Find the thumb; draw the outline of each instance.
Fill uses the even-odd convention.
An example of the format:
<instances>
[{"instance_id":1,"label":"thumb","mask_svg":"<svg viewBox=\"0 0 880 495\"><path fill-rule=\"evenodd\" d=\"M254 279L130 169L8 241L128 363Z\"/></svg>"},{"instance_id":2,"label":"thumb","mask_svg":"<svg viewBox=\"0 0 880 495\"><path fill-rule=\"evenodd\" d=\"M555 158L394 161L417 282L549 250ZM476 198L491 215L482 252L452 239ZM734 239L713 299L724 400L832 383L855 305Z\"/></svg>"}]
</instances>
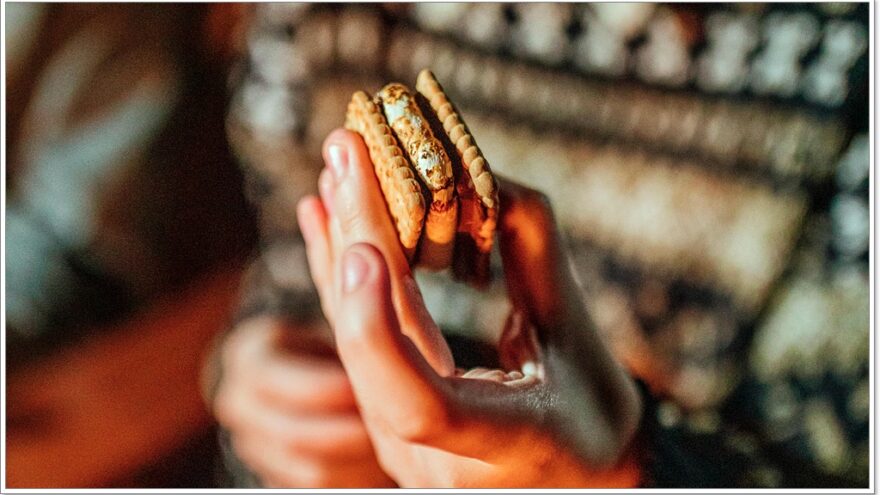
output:
<instances>
[{"instance_id":1,"label":"thumb","mask_svg":"<svg viewBox=\"0 0 880 495\"><path fill-rule=\"evenodd\" d=\"M358 403L366 417L381 421L391 428L409 430L427 425L441 426L441 420L450 403L449 394L442 380L408 337L403 334L391 298L391 288L388 267L379 250L369 244L356 244L344 252L339 298L341 309L334 328L339 355L350 379Z\"/></svg>"},{"instance_id":2,"label":"thumb","mask_svg":"<svg viewBox=\"0 0 880 495\"><path fill-rule=\"evenodd\" d=\"M504 181L500 189L503 208L499 220L499 244L507 287L514 308L524 313L528 320L543 330L556 327L582 310L582 302L568 262L549 202L543 194L510 181Z\"/></svg>"}]
</instances>

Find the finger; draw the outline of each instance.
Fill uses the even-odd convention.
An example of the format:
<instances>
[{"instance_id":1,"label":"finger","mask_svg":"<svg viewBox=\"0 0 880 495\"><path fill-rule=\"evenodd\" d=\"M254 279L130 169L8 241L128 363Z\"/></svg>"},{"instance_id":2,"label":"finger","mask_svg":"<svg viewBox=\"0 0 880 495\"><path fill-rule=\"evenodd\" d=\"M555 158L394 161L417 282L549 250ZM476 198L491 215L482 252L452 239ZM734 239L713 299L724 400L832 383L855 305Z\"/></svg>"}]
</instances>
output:
<instances>
[{"instance_id":1,"label":"finger","mask_svg":"<svg viewBox=\"0 0 880 495\"><path fill-rule=\"evenodd\" d=\"M269 359L254 376L253 385L255 392L267 400L280 407L293 411L328 412L352 410L355 406L354 396L349 380L342 367L335 362L320 362L316 360L300 359L293 361Z\"/></svg>"},{"instance_id":2,"label":"finger","mask_svg":"<svg viewBox=\"0 0 880 495\"><path fill-rule=\"evenodd\" d=\"M273 455L267 450L266 446L242 436L231 432L229 441L232 449L237 457L259 480L262 485L277 487L295 487L300 484L298 478L292 471L290 462L286 458Z\"/></svg>"},{"instance_id":3,"label":"finger","mask_svg":"<svg viewBox=\"0 0 880 495\"><path fill-rule=\"evenodd\" d=\"M362 419L357 411L340 414L326 414L312 415L296 414L273 407L253 394L244 393L228 398L217 404L217 419L230 431L244 437L281 441L290 452L336 459L350 459L369 454L372 450L372 445Z\"/></svg>"},{"instance_id":4,"label":"finger","mask_svg":"<svg viewBox=\"0 0 880 495\"><path fill-rule=\"evenodd\" d=\"M468 371L462 375L462 378L475 379L489 380L501 383L507 380L507 374L505 371L498 369L475 368Z\"/></svg>"},{"instance_id":5,"label":"finger","mask_svg":"<svg viewBox=\"0 0 880 495\"><path fill-rule=\"evenodd\" d=\"M499 360L506 369L519 370L528 375L537 375L537 370L541 361L541 355L535 327L521 311L513 308L503 328L498 346Z\"/></svg>"},{"instance_id":6,"label":"finger","mask_svg":"<svg viewBox=\"0 0 880 495\"><path fill-rule=\"evenodd\" d=\"M542 327L548 328L560 323L558 319L568 317L573 309L582 306L574 281L549 202L543 194L510 181L502 180L500 191L502 208L499 218L499 244L508 292L515 307L524 311L530 320Z\"/></svg>"},{"instance_id":7,"label":"finger","mask_svg":"<svg viewBox=\"0 0 880 495\"><path fill-rule=\"evenodd\" d=\"M379 248L388 261L389 269L395 273L403 273L411 271L402 250L397 233L392 224L383 195L379 186L367 148L360 136L350 131L338 130L330 134L324 142L323 153L325 161L334 181L332 200L333 214L340 228L341 239L350 244L357 242L369 242Z\"/></svg>"},{"instance_id":8,"label":"finger","mask_svg":"<svg viewBox=\"0 0 880 495\"><path fill-rule=\"evenodd\" d=\"M373 454L354 459L337 461L316 456L290 454L280 442L256 438L242 437L233 435L230 440L232 447L238 456L258 477L267 488L340 488L374 486L390 486L390 481L381 470Z\"/></svg>"},{"instance_id":9,"label":"finger","mask_svg":"<svg viewBox=\"0 0 880 495\"><path fill-rule=\"evenodd\" d=\"M307 411L326 412L351 410L356 406L348 377L338 360L325 357L313 357L304 353L294 354L280 342L287 330L272 319L260 318L244 322L230 337L225 349L229 384L241 385L243 390L253 390L266 400L280 407L295 411Z\"/></svg>"},{"instance_id":10,"label":"finger","mask_svg":"<svg viewBox=\"0 0 880 495\"><path fill-rule=\"evenodd\" d=\"M366 420L379 422L386 429L410 441L425 442L431 437L441 435L449 423L452 403L443 382L407 337L402 334L391 299L391 289L387 265L380 252L371 245L358 244L346 250L343 259L341 290L338 296L342 310L334 330L340 356L350 378L358 404Z\"/></svg>"},{"instance_id":11,"label":"finger","mask_svg":"<svg viewBox=\"0 0 880 495\"><path fill-rule=\"evenodd\" d=\"M314 196L309 195L301 199L297 206L297 217L305 242L307 258L310 272L319 294L324 314L332 325L333 315L333 283L332 248L328 228L328 216L321 200Z\"/></svg>"},{"instance_id":12,"label":"finger","mask_svg":"<svg viewBox=\"0 0 880 495\"><path fill-rule=\"evenodd\" d=\"M293 453L319 456L323 458L337 460L349 460L366 457L373 455L373 446L362 419L359 413L345 415L291 418L287 416L280 417L278 422L287 422L289 425L279 424L289 436L285 436L287 448Z\"/></svg>"},{"instance_id":13,"label":"finger","mask_svg":"<svg viewBox=\"0 0 880 495\"><path fill-rule=\"evenodd\" d=\"M535 326L543 345L541 355L545 358L536 371L538 376L551 382L561 397L566 397L565 409L584 411L602 409L607 417L623 418L638 410L638 395L632 381L606 348L589 315L571 269L549 202L543 194L506 180L500 189L503 208L499 218L500 246L508 290L515 308L522 309Z\"/></svg>"},{"instance_id":14,"label":"finger","mask_svg":"<svg viewBox=\"0 0 880 495\"><path fill-rule=\"evenodd\" d=\"M394 303L405 333L412 340L428 361L441 376L451 376L454 372L454 365L451 353L439 329L428 313L399 242L398 236L393 226L366 147L362 139L356 134L342 129L330 134L324 144L324 157L337 182L333 195L333 206L331 233L338 253L357 243L368 243L378 248L386 261L390 272Z\"/></svg>"}]
</instances>

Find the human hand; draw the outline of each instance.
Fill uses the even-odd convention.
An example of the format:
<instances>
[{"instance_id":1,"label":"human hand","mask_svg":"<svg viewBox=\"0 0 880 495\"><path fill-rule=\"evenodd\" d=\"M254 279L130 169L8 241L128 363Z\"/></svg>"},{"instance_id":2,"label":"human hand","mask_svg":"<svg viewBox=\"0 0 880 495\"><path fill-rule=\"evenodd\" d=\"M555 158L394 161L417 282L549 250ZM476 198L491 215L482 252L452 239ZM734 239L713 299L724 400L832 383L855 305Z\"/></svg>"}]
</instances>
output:
<instances>
[{"instance_id":1,"label":"human hand","mask_svg":"<svg viewBox=\"0 0 880 495\"><path fill-rule=\"evenodd\" d=\"M213 402L213 410L220 424L229 431L233 450L266 487L301 488L355 487L387 487L395 485L379 466L372 445L358 411L348 378L332 348L305 328L289 329L271 317L259 317L242 322L225 341L221 350L222 377Z\"/></svg>"},{"instance_id":2,"label":"human hand","mask_svg":"<svg viewBox=\"0 0 880 495\"><path fill-rule=\"evenodd\" d=\"M310 266L327 317L333 324L338 350L382 466L401 486L459 487L540 486L634 486L640 476L629 447L640 417L640 404L632 381L614 361L592 327L558 239L550 209L539 194L513 184L503 183L499 235L507 283L514 310L501 342L501 352L511 370L477 370L457 374L446 347L418 292L387 214L364 143L356 134L336 130L325 142L324 155L328 165L320 179L321 198L305 198L300 205L298 218L307 244ZM522 377L516 371L533 361L535 372Z\"/></svg>"}]
</instances>

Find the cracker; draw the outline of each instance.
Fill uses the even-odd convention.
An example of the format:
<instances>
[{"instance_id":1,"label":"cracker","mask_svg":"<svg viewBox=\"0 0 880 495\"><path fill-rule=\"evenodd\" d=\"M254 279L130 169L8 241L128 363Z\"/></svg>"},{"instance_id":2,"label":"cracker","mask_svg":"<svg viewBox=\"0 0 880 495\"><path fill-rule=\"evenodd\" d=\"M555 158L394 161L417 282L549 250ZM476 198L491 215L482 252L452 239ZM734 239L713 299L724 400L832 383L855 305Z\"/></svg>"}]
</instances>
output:
<instances>
[{"instance_id":1,"label":"cracker","mask_svg":"<svg viewBox=\"0 0 880 495\"><path fill-rule=\"evenodd\" d=\"M353 96L346 113L345 127L360 134L367 145L378 181L408 260L413 261L423 229L426 213L425 202L421 187L400 148L381 110L363 91L358 91Z\"/></svg>"},{"instance_id":2,"label":"cracker","mask_svg":"<svg viewBox=\"0 0 880 495\"><path fill-rule=\"evenodd\" d=\"M456 173L455 187L460 204L460 217L455 241L454 274L459 278L480 284L488 281L490 273L490 257L498 215L498 185L485 158L459 113L452 104L430 70L424 69L418 75L416 88L429 104L460 162L461 170Z\"/></svg>"},{"instance_id":3,"label":"cracker","mask_svg":"<svg viewBox=\"0 0 880 495\"><path fill-rule=\"evenodd\" d=\"M422 111L417 105L415 95L404 85L397 83L389 83L376 94L375 101L383 112L392 131L423 185L429 206L425 220L424 233L418 252L418 265L426 268L438 270L447 268L451 264L458 221L458 204L455 198L454 176L451 160L443 146L432 131Z\"/></svg>"}]
</instances>

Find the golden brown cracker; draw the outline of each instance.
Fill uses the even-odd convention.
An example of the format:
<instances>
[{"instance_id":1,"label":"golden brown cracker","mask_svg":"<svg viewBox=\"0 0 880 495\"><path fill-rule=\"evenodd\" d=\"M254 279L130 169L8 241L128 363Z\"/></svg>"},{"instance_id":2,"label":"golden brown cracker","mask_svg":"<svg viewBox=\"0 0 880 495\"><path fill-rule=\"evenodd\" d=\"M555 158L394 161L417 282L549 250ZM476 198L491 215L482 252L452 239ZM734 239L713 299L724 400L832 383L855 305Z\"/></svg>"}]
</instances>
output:
<instances>
[{"instance_id":1,"label":"golden brown cracker","mask_svg":"<svg viewBox=\"0 0 880 495\"><path fill-rule=\"evenodd\" d=\"M454 177L450 158L432 131L424 115L415 100L415 95L404 85L397 83L391 83L382 88L376 95L376 105L382 110L387 121L402 148L406 153L413 168L425 187L429 207L425 221L424 238L418 252L418 265L432 269L445 269L451 264L458 219L458 205L455 199Z\"/></svg>"},{"instance_id":2,"label":"golden brown cracker","mask_svg":"<svg viewBox=\"0 0 880 495\"><path fill-rule=\"evenodd\" d=\"M347 110L345 127L360 134L367 145L378 181L408 260L413 260L422 233L426 214L425 202L420 185L402 152L381 110L363 91L358 91L353 96Z\"/></svg>"},{"instance_id":3,"label":"golden brown cracker","mask_svg":"<svg viewBox=\"0 0 880 495\"><path fill-rule=\"evenodd\" d=\"M459 113L451 103L434 76L428 69L420 71L417 80L416 89L427 101L454 149L460 162L461 172L457 173L455 185L460 204L460 217L457 230L454 263L454 273L460 278L480 283L489 280L489 259L493 243L498 215L498 186L489 166Z\"/></svg>"}]
</instances>

